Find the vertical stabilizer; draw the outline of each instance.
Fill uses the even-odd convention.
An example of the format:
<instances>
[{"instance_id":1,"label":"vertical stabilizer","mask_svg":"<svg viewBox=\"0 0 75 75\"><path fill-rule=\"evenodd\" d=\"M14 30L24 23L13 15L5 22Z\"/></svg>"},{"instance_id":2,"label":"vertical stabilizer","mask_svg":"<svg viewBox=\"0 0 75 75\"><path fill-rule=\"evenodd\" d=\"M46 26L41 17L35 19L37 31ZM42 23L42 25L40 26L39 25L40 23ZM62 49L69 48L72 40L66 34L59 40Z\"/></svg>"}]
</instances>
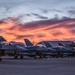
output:
<instances>
[{"instance_id":1,"label":"vertical stabilizer","mask_svg":"<svg viewBox=\"0 0 75 75\"><path fill-rule=\"evenodd\" d=\"M0 42L5 41L6 41L1 35L0 38Z\"/></svg>"},{"instance_id":2,"label":"vertical stabilizer","mask_svg":"<svg viewBox=\"0 0 75 75\"><path fill-rule=\"evenodd\" d=\"M52 44L51 46L49 42L44 42L44 43L47 48L52 47Z\"/></svg>"},{"instance_id":3,"label":"vertical stabilizer","mask_svg":"<svg viewBox=\"0 0 75 75\"><path fill-rule=\"evenodd\" d=\"M27 46L33 46L33 45L28 39L24 39L25 42Z\"/></svg>"},{"instance_id":4,"label":"vertical stabilizer","mask_svg":"<svg viewBox=\"0 0 75 75\"><path fill-rule=\"evenodd\" d=\"M59 42L58 45L61 46L65 46L63 44Z\"/></svg>"}]
</instances>

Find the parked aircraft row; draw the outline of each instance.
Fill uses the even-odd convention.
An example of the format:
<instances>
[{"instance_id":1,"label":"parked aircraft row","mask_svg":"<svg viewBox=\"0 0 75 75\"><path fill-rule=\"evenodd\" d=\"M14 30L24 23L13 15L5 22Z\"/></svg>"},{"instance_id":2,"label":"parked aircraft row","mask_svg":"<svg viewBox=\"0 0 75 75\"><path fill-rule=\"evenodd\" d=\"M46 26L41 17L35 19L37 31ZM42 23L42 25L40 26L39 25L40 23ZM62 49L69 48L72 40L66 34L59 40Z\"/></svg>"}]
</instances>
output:
<instances>
[{"instance_id":1,"label":"parked aircraft row","mask_svg":"<svg viewBox=\"0 0 75 75\"><path fill-rule=\"evenodd\" d=\"M50 43L50 42L45 41L37 43L39 44L33 45L28 39L24 39L25 43L26 44L14 42L10 42L9 44L5 43L1 43L5 41L6 41L1 35L0 38L0 56L7 54L11 56L12 54L16 60L19 56L22 60L23 58L23 56L27 56L35 58L35 59L39 57L39 58L43 59L42 58L46 57L50 57L50 56L54 57L58 57L71 56L75 56L75 48L74 50L75 46L75 43L74 42L70 44L67 46L64 45L60 42L58 42L58 45L60 46L55 47L57 46L53 47ZM1 58L0 58L1 61L3 59Z\"/></svg>"}]
</instances>

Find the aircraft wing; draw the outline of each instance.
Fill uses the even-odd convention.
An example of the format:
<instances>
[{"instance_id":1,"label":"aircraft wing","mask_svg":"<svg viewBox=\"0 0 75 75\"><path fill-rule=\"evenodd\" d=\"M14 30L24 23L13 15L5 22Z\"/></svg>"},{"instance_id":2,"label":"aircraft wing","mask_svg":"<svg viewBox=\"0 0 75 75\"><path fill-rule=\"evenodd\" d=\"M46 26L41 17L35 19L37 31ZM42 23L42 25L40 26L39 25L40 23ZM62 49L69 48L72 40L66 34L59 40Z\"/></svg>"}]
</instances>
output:
<instances>
[{"instance_id":1,"label":"aircraft wing","mask_svg":"<svg viewBox=\"0 0 75 75\"><path fill-rule=\"evenodd\" d=\"M17 48L13 46L9 45L2 45L2 48L1 46L0 51L4 50L5 51L12 51L10 50L14 51L18 49Z\"/></svg>"}]
</instances>

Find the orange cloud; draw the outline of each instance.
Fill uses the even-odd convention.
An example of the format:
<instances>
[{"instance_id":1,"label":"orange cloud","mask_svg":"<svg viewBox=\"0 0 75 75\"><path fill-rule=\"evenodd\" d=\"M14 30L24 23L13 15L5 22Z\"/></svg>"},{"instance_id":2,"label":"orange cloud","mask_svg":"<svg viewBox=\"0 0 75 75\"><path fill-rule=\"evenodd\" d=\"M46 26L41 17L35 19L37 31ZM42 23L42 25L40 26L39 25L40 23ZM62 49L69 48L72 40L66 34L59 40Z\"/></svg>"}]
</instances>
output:
<instances>
[{"instance_id":1,"label":"orange cloud","mask_svg":"<svg viewBox=\"0 0 75 75\"><path fill-rule=\"evenodd\" d=\"M23 39L26 38L30 39L32 42L37 42L47 40L75 40L75 34L74 36L75 32L75 29L74 31L75 25L75 20L71 19L63 20L65 19L61 20L49 20L37 21L28 23L22 24L17 23L11 20L3 21L5 22L0 23L0 28L2 31L0 34L0 36L3 36L8 42L11 41L18 41L23 42Z\"/></svg>"}]
</instances>

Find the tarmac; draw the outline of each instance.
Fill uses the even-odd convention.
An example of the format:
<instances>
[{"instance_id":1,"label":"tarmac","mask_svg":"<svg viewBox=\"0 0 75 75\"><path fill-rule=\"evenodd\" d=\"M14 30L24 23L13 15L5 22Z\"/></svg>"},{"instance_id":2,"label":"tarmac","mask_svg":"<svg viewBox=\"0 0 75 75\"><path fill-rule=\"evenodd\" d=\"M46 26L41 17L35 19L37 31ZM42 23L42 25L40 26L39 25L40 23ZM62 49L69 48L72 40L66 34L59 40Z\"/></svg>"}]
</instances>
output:
<instances>
[{"instance_id":1,"label":"tarmac","mask_svg":"<svg viewBox=\"0 0 75 75\"><path fill-rule=\"evenodd\" d=\"M30 58L24 58L23 60L21 59L5 58L3 58L3 61L0 61L0 75L75 75L75 57L71 58L66 57L64 58L56 58L42 59L43 60L39 59L35 59L37 60Z\"/></svg>"}]
</instances>

